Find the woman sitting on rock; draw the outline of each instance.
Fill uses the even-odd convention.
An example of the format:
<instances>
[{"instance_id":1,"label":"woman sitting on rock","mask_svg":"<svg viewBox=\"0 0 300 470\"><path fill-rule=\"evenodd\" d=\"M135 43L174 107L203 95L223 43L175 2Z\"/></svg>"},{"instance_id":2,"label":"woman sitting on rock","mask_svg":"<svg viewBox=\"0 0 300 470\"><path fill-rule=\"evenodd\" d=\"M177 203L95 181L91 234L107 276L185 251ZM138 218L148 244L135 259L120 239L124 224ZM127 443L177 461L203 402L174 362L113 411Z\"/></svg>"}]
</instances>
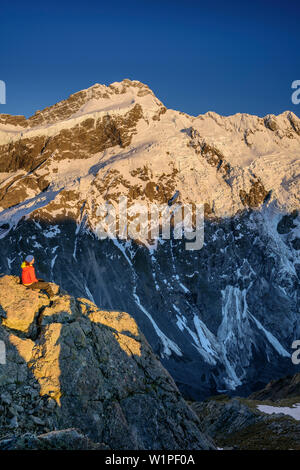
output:
<instances>
[{"instance_id":1,"label":"woman sitting on rock","mask_svg":"<svg viewBox=\"0 0 300 470\"><path fill-rule=\"evenodd\" d=\"M35 260L33 255L28 255L25 259L21 266L22 270L22 274L21 278L22 280L22 284L27 287L36 290L44 290L50 298L54 296L52 289L49 283L43 281L36 278L35 269L33 265Z\"/></svg>"}]
</instances>

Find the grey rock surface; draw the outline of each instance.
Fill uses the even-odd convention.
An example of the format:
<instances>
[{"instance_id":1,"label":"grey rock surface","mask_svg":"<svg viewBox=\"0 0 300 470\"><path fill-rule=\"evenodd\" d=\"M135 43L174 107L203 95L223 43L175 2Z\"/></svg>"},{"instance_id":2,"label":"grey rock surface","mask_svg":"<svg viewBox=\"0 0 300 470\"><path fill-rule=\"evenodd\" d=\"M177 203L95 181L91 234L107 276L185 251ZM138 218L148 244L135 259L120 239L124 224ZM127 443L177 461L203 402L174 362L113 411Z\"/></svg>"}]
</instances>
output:
<instances>
[{"instance_id":1,"label":"grey rock surface","mask_svg":"<svg viewBox=\"0 0 300 470\"><path fill-rule=\"evenodd\" d=\"M199 419L184 400L172 378L157 358L132 317L125 312L100 310L90 300L71 297L62 293L52 301L45 294L25 289L13 275L0 278L0 303L6 314L0 326L0 340L6 343L6 364L0 364L0 437L6 441L0 445L22 447L22 441L7 443L7 439L24 438L23 434L35 435L33 446L41 446L50 441L40 435L54 431L75 428L95 443L103 444L112 449L206 449L215 447L198 429ZM55 433L48 438L54 443ZM54 289L59 293L59 287L54 285Z\"/></svg>"}]
</instances>

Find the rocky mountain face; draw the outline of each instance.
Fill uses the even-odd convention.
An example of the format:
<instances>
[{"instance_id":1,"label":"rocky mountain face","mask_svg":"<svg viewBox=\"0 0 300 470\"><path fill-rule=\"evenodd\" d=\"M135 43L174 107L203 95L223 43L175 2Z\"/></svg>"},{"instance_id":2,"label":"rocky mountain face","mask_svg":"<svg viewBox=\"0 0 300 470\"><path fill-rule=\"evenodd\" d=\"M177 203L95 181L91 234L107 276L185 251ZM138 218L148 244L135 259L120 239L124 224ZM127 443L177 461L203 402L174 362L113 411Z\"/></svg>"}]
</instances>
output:
<instances>
[{"instance_id":1,"label":"rocky mountain face","mask_svg":"<svg viewBox=\"0 0 300 470\"><path fill-rule=\"evenodd\" d=\"M255 400L267 400L277 402L281 400L299 398L300 402L300 374L298 373L292 376L288 376L272 381L263 389L258 391L251 394L249 398Z\"/></svg>"},{"instance_id":2,"label":"rocky mountain face","mask_svg":"<svg viewBox=\"0 0 300 470\"><path fill-rule=\"evenodd\" d=\"M201 429L214 440L219 449L230 450L300 450L300 421L287 413L293 413L295 409L300 407L299 398L296 404L290 401L280 402L270 405L269 401L259 401L236 397L232 398L220 396L200 402L193 403L192 407L199 417L201 425Z\"/></svg>"},{"instance_id":3,"label":"rocky mountain face","mask_svg":"<svg viewBox=\"0 0 300 470\"><path fill-rule=\"evenodd\" d=\"M194 117L166 108L147 86L137 81L124 80L106 87L98 84L30 117L0 115L0 273L20 275L20 265L26 253L34 253L39 277L54 281L75 297L86 297L100 308L126 311L130 313L185 397L198 400L220 392L246 395L261 388L271 380L300 371L291 361L293 340L300 339L300 234L299 191L300 121L291 111L262 118L245 114L223 117L211 112ZM157 240L110 238L99 240L96 229L99 222L98 207L105 203L114 205L117 209L120 196L127 196L128 207L138 202L148 209L155 203L173 208L188 204L204 204L204 246L198 250L187 250L184 239Z\"/></svg>"},{"instance_id":4,"label":"rocky mountain face","mask_svg":"<svg viewBox=\"0 0 300 470\"><path fill-rule=\"evenodd\" d=\"M191 404L192 409L198 414L201 423L201 427L204 432L214 439L219 448L245 450L300 450L300 390L299 385L300 373L276 381L272 381L263 389L254 393L247 398L238 397L234 398L224 395L212 397L202 402L195 402Z\"/></svg>"},{"instance_id":5,"label":"rocky mountain face","mask_svg":"<svg viewBox=\"0 0 300 470\"><path fill-rule=\"evenodd\" d=\"M199 431L199 419L183 399L171 376L161 364L131 316L125 312L100 310L90 300L69 296L55 284L51 286L56 295L51 300L41 292L31 290L20 284L18 278L13 276L0 277L0 341L5 342L6 360L0 363L0 449L34 448L135 449L214 449L214 444Z\"/></svg>"}]
</instances>

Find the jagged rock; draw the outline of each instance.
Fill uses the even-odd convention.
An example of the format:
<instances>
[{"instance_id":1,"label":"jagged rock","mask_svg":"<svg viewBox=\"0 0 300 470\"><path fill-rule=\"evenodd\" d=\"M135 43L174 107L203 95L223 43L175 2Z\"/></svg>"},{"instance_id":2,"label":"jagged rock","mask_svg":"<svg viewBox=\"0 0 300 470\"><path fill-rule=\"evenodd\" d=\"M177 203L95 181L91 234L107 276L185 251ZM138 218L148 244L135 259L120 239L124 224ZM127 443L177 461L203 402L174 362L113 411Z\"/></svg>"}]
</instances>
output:
<instances>
[{"instance_id":1,"label":"jagged rock","mask_svg":"<svg viewBox=\"0 0 300 470\"><path fill-rule=\"evenodd\" d=\"M251 182L251 187L248 193L244 190L240 190L240 197L243 204L252 208L254 207L258 207L262 202L264 202L269 193L269 192L265 190L264 186L262 185L261 181L257 180Z\"/></svg>"},{"instance_id":2,"label":"jagged rock","mask_svg":"<svg viewBox=\"0 0 300 470\"><path fill-rule=\"evenodd\" d=\"M13 428L17 428L18 427L18 423L17 416L12 416L14 417L10 420L9 425L9 427Z\"/></svg>"},{"instance_id":3,"label":"jagged rock","mask_svg":"<svg viewBox=\"0 0 300 470\"><path fill-rule=\"evenodd\" d=\"M282 234L286 234L290 232L291 230L292 229L297 227L297 226L294 222L298 215L298 211L296 210L294 210L291 214L285 215L282 217L277 226L277 229L278 233Z\"/></svg>"},{"instance_id":4,"label":"jagged rock","mask_svg":"<svg viewBox=\"0 0 300 470\"><path fill-rule=\"evenodd\" d=\"M300 251L300 238L297 237L291 241L292 244L294 249L298 251L299 249Z\"/></svg>"},{"instance_id":5,"label":"jagged rock","mask_svg":"<svg viewBox=\"0 0 300 470\"><path fill-rule=\"evenodd\" d=\"M144 336L131 316L124 312L99 310L95 304L84 298L77 299L63 294L52 301L47 296L25 288L12 276L4 276L1 280L0 304L4 302L7 319L3 319L0 328L0 338L6 345L6 364L0 365L0 387L1 401L4 411L0 417L0 436L8 433L11 425L18 426L18 437L8 441L0 442L0 448L45 448L53 446L68 446L68 434L51 434L27 439L22 433L75 427L94 442L103 443L114 449L202 449L213 448L213 443L198 430L199 420L183 399L171 377L156 358ZM12 402L16 407L18 419L13 422L8 419L9 406ZM5 392L6 386L13 386L10 393Z\"/></svg>"},{"instance_id":6,"label":"jagged rock","mask_svg":"<svg viewBox=\"0 0 300 470\"><path fill-rule=\"evenodd\" d=\"M34 321L44 308L49 305L49 299L47 295L26 288L20 284L19 278L13 277L2 277L0 280L0 302L1 308L5 315L1 324L9 328L17 330L29 337L32 335L32 330L35 325ZM54 293L57 294L57 286L51 284Z\"/></svg>"},{"instance_id":7,"label":"jagged rock","mask_svg":"<svg viewBox=\"0 0 300 470\"><path fill-rule=\"evenodd\" d=\"M95 443L86 436L76 429L66 429L64 430L54 431L37 436L33 434L27 433L22 436L19 436L7 439L0 440L0 450L79 450L109 450L109 447L101 443Z\"/></svg>"},{"instance_id":8,"label":"jagged rock","mask_svg":"<svg viewBox=\"0 0 300 470\"><path fill-rule=\"evenodd\" d=\"M35 424L42 426L45 426L45 422L41 419L39 417L35 416L32 415L31 418Z\"/></svg>"},{"instance_id":9,"label":"jagged rock","mask_svg":"<svg viewBox=\"0 0 300 470\"><path fill-rule=\"evenodd\" d=\"M281 378L277 380L272 381L263 389L258 391L251 394L249 398L255 400L266 400L277 401L283 399L295 397L300 397L300 373L294 375Z\"/></svg>"},{"instance_id":10,"label":"jagged rock","mask_svg":"<svg viewBox=\"0 0 300 470\"><path fill-rule=\"evenodd\" d=\"M12 399L10 395L7 393L2 393L1 396L1 402L9 405L12 403Z\"/></svg>"},{"instance_id":11,"label":"jagged rock","mask_svg":"<svg viewBox=\"0 0 300 470\"><path fill-rule=\"evenodd\" d=\"M300 422L291 417L281 413L275 414L267 414L259 409L258 406L268 404L268 402L258 401L249 398L245 399L237 398L231 399L227 396L222 395L211 398L203 402L194 402L191 406L198 415L201 423L201 430L211 437L219 448L225 449L246 450L300 450ZM300 401L300 397L298 397L298 404ZM288 404L292 406L293 401ZM276 404L280 407L280 402Z\"/></svg>"}]
</instances>

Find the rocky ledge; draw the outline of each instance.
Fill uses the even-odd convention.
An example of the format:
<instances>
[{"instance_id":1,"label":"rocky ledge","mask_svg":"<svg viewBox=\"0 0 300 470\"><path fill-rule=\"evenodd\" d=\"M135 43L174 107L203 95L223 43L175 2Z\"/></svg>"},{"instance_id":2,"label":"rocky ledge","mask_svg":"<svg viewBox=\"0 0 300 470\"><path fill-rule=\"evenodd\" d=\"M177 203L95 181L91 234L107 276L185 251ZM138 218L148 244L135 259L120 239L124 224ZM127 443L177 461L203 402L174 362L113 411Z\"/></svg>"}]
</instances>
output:
<instances>
[{"instance_id":1,"label":"rocky ledge","mask_svg":"<svg viewBox=\"0 0 300 470\"><path fill-rule=\"evenodd\" d=\"M46 294L25 288L16 276L5 276L0 279L0 339L5 355L0 361L0 449L33 448L150 449L207 449L214 448L212 441L199 431L199 418L184 400L170 375L161 364L131 316L123 312L101 310L89 300L70 296L60 290L59 286L51 284L56 296L50 300Z\"/></svg>"}]
</instances>

